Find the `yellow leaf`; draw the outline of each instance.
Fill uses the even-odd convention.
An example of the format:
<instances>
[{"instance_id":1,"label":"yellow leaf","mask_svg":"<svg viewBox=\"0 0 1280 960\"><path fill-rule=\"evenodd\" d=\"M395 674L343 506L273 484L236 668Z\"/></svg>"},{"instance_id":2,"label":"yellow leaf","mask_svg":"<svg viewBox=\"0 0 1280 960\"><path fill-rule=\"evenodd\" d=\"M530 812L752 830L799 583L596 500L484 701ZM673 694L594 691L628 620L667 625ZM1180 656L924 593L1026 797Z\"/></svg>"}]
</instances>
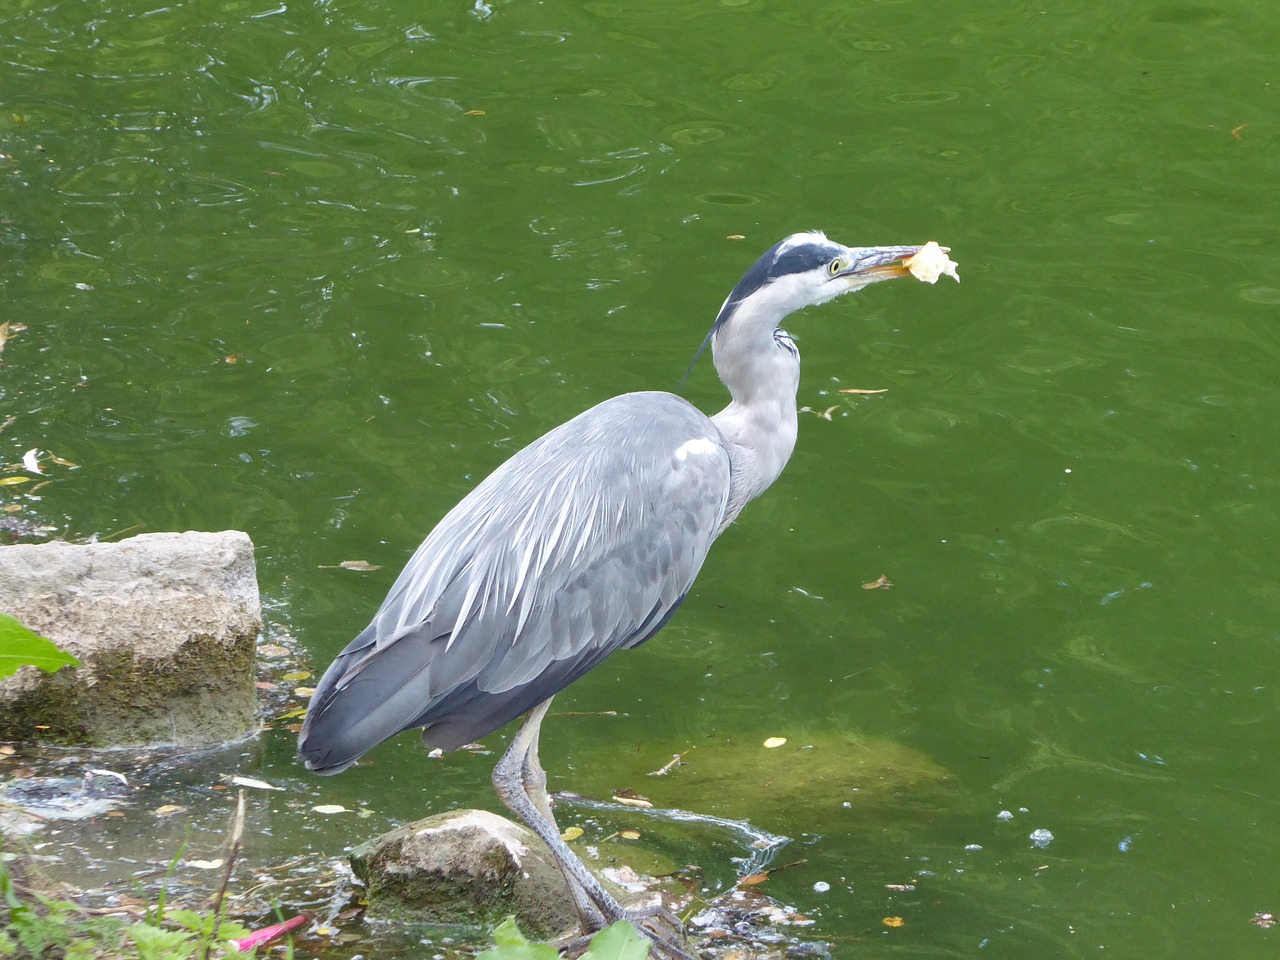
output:
<instances>
[{"instance_id":1,"label":"yellow leaf","mask_svg":"<svg viewBox=\"0 0 1280 960\"><path fill-rule=\"evenodd\" d=\"M899 916L890 916L883 918L882 923L886 926L893 928L898 928L905 925L905 920Z\"/></svg>"},{"instance_id":2,"label":"yellow leaf","mask_svg":"<svg viewBox=\"0 0 1280 960\"><path fill-rule=\"evenodd\" d=\"M281 679L288 682L295 682L307 679L312 675L311 671L301 670L303 671L294 671L283 675Z\"/></svg>"},{"instance_id":3,"label":"yellow leaf","mask_svg":"<svg viewBox=\"0 0 1280 960\"><path fill-rule=\"evenodd\" d=\"M565 829L562 833L562 839L568 843L581 837L584 832L582 828L576 826L572 826Z\"/></svg>"},{"instance_id":4,"label":"yellow leaf","mask_svg":"<svg viewBox=\"0 0 1280 960\"><path fill-rule=\"evenodd\" d=\"M152 811L156 816L165 817L170 816L181 812L185 812L187 808L184 806L173 804L165 804Z\"/></svg>"},{"instance_id":5,"label":"yellow leaf","mask_svg":"<svg viewBox=\"0 0 1280 960\"><path fill-rule=\"evenodd\" d=\"M641 835L639 831L628 829L619 832L619 836L624 839L631 840L639 839Z\"/></svg>"},{"instance_id":6,"label":"yellow leaf","mask_svg":"<svg viewBox=\"0 0 1280 960\"><path fill-rule=\"evenodd\" d=\"M315 692L315 687L310 687L301 686L293 689L293 694L301 698L309 698L313 696Z\"/></svg>"},{"instance_id":7,"label":"yellow leaf","mask_svg":"<svg viewBox=\"0 0 1280 960\"><path fill-rule=\"evenodd\" d=\"M763 742L763 746L768 749L778 748L787 743L787 738L783 737L772 737L767 739Z\"/></svg>"},{"instance_id":8,"label":"yellow leaf","mask_svg":"<svg viewBox=\"0 0 1280 960\"><path fill-rule=\"evenodd\" d=\"M30 482L31 478L23 476L9 476L7 477L0 478L0 485L15 485Z\"/></svg>"}]
</instances>

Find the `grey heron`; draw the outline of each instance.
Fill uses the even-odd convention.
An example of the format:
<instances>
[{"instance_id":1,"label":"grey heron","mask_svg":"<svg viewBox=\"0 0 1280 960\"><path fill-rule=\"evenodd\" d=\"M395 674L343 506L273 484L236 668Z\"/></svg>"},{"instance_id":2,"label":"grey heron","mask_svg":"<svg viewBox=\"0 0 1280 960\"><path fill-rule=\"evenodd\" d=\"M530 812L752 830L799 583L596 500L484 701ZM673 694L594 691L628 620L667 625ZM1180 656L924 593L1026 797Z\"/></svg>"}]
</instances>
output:
<instances>
[{"instance_id":1,"label":"grey heron","mask_svg":"<svg viewBox=\"0 0 1280 960\"><path fill-rule=\"evenodd\" d=\"M724 301L708 336L717 372L731 395L730 404L710 418L679 396L662 392L632 392L602 402L537 439L497 468L444 517L415 552L368 626L334 660L315 689L299 738L299 754L310 770L323 774L341 773L381 740L418 727L426 744L448 751L475 741L528 711L528 716L493 772L499 798L547 844L561 867L587 935L625 916L637 920L659 956L690 958L678 920L624 909L570 850L554 820L538 755L539 730L553 696L616 650L636 647L662 629L685 599L716 537L779 476L796 443L800 361L796 345L778 325L790 313L908 272L905 263L921 246L850 248L810 231L789 236L761 255Z\"/></svg>"}]
</instances>

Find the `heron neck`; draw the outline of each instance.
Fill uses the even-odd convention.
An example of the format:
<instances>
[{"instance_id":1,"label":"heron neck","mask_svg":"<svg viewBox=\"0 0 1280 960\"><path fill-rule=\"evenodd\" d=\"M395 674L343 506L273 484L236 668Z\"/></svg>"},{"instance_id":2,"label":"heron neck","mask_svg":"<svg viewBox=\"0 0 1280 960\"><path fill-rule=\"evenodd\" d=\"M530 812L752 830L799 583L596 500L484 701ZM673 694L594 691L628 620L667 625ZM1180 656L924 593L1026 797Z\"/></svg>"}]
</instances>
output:
<instances>
[{"instance_id":1,"label":"heron neck","mask_svg":"<svg viewBox=\"0 0 1280 960\"><path fill-rule=\"evenodd\" d=\"M776 335L776 321L734 314L717 332L712 343L714 364L733 400L711 419L727 442L732 468L731 488L724 526L731 522L746 503L760 495L777 479L793 452L797 434L796 399L799 381L799 356L786 334Z\"/></svg>"}]
</instances>

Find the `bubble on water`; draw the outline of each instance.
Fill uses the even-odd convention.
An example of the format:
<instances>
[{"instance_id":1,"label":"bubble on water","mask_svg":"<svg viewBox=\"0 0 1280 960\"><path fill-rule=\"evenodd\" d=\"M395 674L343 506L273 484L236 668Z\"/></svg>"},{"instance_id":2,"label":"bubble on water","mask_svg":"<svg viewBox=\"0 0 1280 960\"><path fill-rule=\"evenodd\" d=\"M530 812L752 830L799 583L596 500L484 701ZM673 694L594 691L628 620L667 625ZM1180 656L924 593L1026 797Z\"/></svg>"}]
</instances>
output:
<instances>
[{"instance_id":1,"label":"bubble on water","mask_svg":"<svg viewBox=\"0 0 1280 960\"><path fill-rule=\"evenodd\" d=\"M1001 810L996 816L998 820L1007 821L1014 819L1014 814L1008 810Z\"/></svg>"},{"instance_id":2,"label":"bubble on water","mask_svg":"<svg viewBox=\"0 0 1280 960\"><path fill-rule=\"evenodd\" d=\"M983 848L981 844L972 843L965 845L964 851L974 852L982 850Z\"/></svg>"},{"instance_id":3,"label":"bubble on water","mask_svg":"<svg viewBox=\"0 0 1280 960\"><path fill-rule=\"evenodd\" d=\"M1044 848L1048 846L1054 838L1053 834L1049 830L1040 828L1033 831L1029 836L1033 844L1038 848Z\"/></svg>"},{"instance_id":4,"label":"bubble on water","mask_svg":"<svg viewBox=\"0 0 1280 960\"><path fill-rule=\"evenodd\" d=\"M824 881L819 881L814 883L813 888L816 893L827 893L830 889L830 884Z\"/></svg>"}]
</instances>

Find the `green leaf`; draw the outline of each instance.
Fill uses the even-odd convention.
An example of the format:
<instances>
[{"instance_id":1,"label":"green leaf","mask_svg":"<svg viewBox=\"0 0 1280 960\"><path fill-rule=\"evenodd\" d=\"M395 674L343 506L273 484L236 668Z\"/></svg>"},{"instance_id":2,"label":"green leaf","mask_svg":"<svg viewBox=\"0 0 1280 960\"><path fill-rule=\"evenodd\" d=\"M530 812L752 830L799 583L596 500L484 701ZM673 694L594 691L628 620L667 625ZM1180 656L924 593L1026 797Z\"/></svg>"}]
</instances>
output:
<instances>
[{"instance_id":1,"label":"green leaf","mask_svg":"<svg viewBox=\"0 0 1280 960\"><path fill-rule=\"evenodd\" d=\"M51 641L34 633L11 616L0 612L0 678L11 676L22 666L33 665L47 672L54 672L64 666L76 666L80 664L76 658L62 651Z\"/></svg>"},{"instance_id":2,"label":"green leaf","mask_svg":"<svg viewBox=\"0 0 1280 960\"><path fill-rule=\"evenodd\" d=\"M590 948L580 960L648 960L650 944L629 921L624 920L613 924L596 934L591 943Z\"/></svg>"},{"instance_id":3,"label":"green leaf","mask_svg":"<svg viewBox=\"0 0 1280 960\"><path fill-rule=\"evenodd\" d=\"M494 936L497 946L479 955L475 960L559 960L559 952L549 945L530 943L520 931L513 918L509 917L494 930Z\"/></svg>"},{"instance_id":4,"label":"green leaf","mask_svg":"<svg viewBox=\"0 0 1280 960\"><path fill-rule=\"evenodd\" d=\"M495 944L500 947L507 946L524 946L530 943L520 930L513 916L508 916L503 922L496 927L493 933Z\"/></svg>"},{"instance_id":5,"label":"green leaf","mask_svg":"<svg viewBox=\"0 0 1280 960\"><path fill-rule=\"evenodd\" d=\"M138 923L128 928L128 933L137 946L139 960L176 960L176 958L190 956L195 947L192 934L184 931L170 931L144 923Z\"/></svg>"}]
</instances>

